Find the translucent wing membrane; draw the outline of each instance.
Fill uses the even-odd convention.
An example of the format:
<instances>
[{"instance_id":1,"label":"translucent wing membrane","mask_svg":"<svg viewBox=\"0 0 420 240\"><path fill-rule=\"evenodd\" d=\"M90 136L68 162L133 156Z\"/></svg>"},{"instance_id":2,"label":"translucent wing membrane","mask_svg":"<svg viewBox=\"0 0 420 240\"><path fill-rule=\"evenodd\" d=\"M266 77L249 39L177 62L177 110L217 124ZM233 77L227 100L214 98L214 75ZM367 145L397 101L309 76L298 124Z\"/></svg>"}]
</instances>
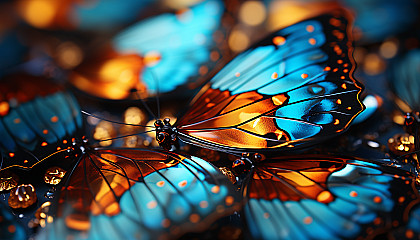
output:
<instances>
[{"instance_id":1,"label":"translucent wing membrane","mask_svg":"<svg viewBox=\"0 0 420 240\"><path fill-rule=\"evenodd\" d=\"M53 223L49 225L41 235L39 239L59 239L71 236L75 239L87 238L94 239L165 239L177 237L186 232L201 230L217 218L226 214L238 207L239 200L229 180L214 167L203 160L193 157L186 157L171 153L134 149L115 149L111 150L100 150L90 151L82 157L69 176L61 189Z\"/></svg>"},{"instance_id":2,"label":"translucent wing membrane","mask_svg":"<svg viewBox=\"0 0 420 240\"><path fill-rule=\"evenodd\" d=\"M285 157L265 162L258 166L252 174L249 184L244 193L248 200L244 210L247 223L253 238L264 239L351 239L359 236L372 237L398 226L407 224L407 215L412 207L418 200L418 192L415 187L415 176L403 170L366 161L332 156L308 155Z\"/></svg>"},{"instance_id":3,"label":"translucent wing membrane","mask_svg":"<svg viewBox=\"0 0 420 240\"><path fill-rule=\"evenodd\" d=\"M364 108L358 97L363 87L352 77L355 65L352 55L352 44L347 34L347 21L339 11L336 15L324 15L298 23L274 33L258 44L238 56L224 68L205 86L194 100L190 109L176 124L181 137L186 141L206 145L211 145L233 151L237 150L274 149L297 146L312 141L331 137L344 130L354 118Z\"/></svg>"},{"instance_id":4,"label":"translucent wing membrane","mask_svg":"<svg viewBox=\"0 0 420 240\"><path fill-rule=\"evenodd\" d=\"M25 168L30 168L42 158L56 151L62 142L71 143L68 139L75 136L76 131L82 127L82 120L80 110L77 102L71 94L61 90L55 85L47 80L28 76L12 76L10 81L5 81L0 83L1 92L0 97L1 110L0 117L0 149L4 158L1 165L1 170L13 166L17 166ZM52 148L49 146L54 144Z\"/></svg>"}]
</instances>

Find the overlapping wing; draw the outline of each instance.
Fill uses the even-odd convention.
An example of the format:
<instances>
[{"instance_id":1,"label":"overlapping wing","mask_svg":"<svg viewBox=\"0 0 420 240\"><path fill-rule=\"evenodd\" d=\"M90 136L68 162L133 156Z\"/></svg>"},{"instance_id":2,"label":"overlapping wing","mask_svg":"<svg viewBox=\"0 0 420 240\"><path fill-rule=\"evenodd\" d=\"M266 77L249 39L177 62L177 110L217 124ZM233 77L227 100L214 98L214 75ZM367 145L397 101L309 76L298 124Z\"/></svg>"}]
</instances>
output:
<instances>
[{"instance_id":1,"label":"overlapping wing","mask_svg":"<svg viewBox=\"0 0 420 240\"><path fill-rule=\"evenodd\" d=\"M419 200L419 194L415 187L415 176L398 168L390 167L367 161L331 156L320 156L316 155L286 157L263 163L256 169L245 191L248 201L245 207L245 215L248 226L253 237L259 239L352 239L369 236L371 238L397 227L406 225L408 221L407 216L411 208Z\"/></svg>"},{"instance_id":2,"label":"overlapping wing","mask_svg":"<svg viewBox=\"0 0 420 240\"><path fill-rule=\"evenodd\" d=\"M358 97L363 87L352 77L355 65L352 55L352 43L349 38L347 21L341 12L332 15L328 14L301 22L274 33L258 44L239 55L217 74L198 94L189 110L176 124L181 138L194 143L232 150L253 150L274 149L297 146L306 143L313 143L321 139L331 137L346 129L349 124L364 108Z\"/></svg>"},{"instance_id":3,"label":"overlapping wing","mask_svg":"<svg viewBox=\"0 0 420 240\"><path fill-rule=\"evenodd\" d=\"M61 190L53 223L49 225L41 235L39 239L59 239L67 237L97 239L171 239L190 231L197 231L209 225L212 221L238 207L239 200L230 181L214 167L203 160L193 157L186 157L170 153L133 149L116 149L112 150L97 150L83 156L68 177Z\"/></svg>"}]
</instances>

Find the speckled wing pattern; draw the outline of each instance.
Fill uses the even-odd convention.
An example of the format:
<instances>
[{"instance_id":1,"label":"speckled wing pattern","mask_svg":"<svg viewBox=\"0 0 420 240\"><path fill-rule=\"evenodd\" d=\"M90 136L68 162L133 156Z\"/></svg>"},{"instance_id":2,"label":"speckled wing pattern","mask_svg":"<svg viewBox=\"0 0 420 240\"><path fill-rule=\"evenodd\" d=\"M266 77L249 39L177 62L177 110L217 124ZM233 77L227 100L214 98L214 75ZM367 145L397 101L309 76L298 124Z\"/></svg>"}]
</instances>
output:
<instances>
[{"instance_id":1,"label":"speckled wing pattern","mask_svg":"<svg viewBox=\"0 0 420 240\"><path fill-rule=\"evenodd\" d=\"M273 33L261 42L239 55L222 69L201 91L193 101L189 110L176 124L181 139L198 145L231 151L263 151L272 149L289 148L307 144L313 144L319 140L334 136L347 128L349 124L364 108L359 98L363 86L352 77L355 65L352 55L352 42L348 33L348 24L343 12L340 11L332 15L328 14L301 22Z\"/></svg>"},{"instance_id":2,"label":"speckled wing pattern","mask_svg":"<svg viewBox=\"0 0 420 240\"><path fill-rule=\"evenodd\" d=\"M353 239L360 236L372 238L408 222L407 217L412 207L418 202L419 195L415 185L416 180L414 175L395 167L386 166L370 161L345 157L326 155L297 155L269 160L260 164L253 172L248 187L244 190L244 195L248 200L244 208L245 217L251 234L255 239ZM419 221L411 218L408 228L415 228ZM412 214L419 214L417 209Z\"/></svg>"},{"instance_id":3,"label":"speckled wing pattern","mask_svg":"<svg viewBox=\"0 0 420 240\"><path fill-rule=\"evenodd\" d=\"M78 129L82 128L82 119L79 105L72 94L63 90L56 85L46 79L25 75L12 75L10 79L0 82L0 100L3 110L0 115L0 147L2 158L0 169L5 169L14 166L22 168L30 168L37 163L44 157L59 150L67 143L71 142L69 138L74 137Z\"/></svg>"},{"instance_id":4,"label":"speckled wing pattern","mask_svg":"<svg viewBox=\"0 0 420 240\"><path fill-rule=\"evenodd\" d=\"M206 227L217 218L230 213L239 207L240 199L228 179L209 163L196 157L187 157L173 153L152 151L143 149L99 149L90 151L82 156L78 163L67 177L58 196L58 207L53 211L54 221L40 234L39 239L65 239L69 236L79 239L130 239L172 239L178 237L185 232L198 231Z\"/></svg>"}]
</instances>

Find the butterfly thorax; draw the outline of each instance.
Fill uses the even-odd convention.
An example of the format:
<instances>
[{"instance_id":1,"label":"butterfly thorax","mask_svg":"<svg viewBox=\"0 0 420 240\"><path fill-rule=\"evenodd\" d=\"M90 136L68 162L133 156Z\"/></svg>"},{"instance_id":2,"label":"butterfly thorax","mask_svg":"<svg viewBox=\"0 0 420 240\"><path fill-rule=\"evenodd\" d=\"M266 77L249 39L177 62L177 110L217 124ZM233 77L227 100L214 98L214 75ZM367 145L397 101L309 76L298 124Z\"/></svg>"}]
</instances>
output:
<instances>
[{"instance_id":1,"label":"butterfly thorax","mask_svg":"<svg viewBox=\"0 0 420 240\"><path fill-rule=\"evenodd\" d=\"M156 139L160 146L165 149L168 150L174 150L176 145L177 145L177 128L172 126L170 123L170 119L169 118L165 118L162 122L162 120L156 120L154 124L156 132Z\"/></svg>"}]
</instances>

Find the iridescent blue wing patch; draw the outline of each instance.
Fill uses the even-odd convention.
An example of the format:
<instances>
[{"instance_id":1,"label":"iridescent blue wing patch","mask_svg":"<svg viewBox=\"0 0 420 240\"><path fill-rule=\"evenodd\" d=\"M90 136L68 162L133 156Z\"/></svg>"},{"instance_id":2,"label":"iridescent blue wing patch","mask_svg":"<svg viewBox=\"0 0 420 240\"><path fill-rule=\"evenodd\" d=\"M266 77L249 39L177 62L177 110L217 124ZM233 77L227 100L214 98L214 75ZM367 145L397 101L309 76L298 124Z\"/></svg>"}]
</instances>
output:
<instances>
[{"instance_id":1,"label":"iridescent blue wing patch","mask_svg":"<svg viewBox=\"0 0 420 240\"><path fill-rule=\"evenodd\" d=\"M397 227L408 224L406 217L412 206L419 200L419 195L415 185L415 176L400 169L381 165L373 162L340 157L315 155L285 157L262 163L256 167L249 184L245 191L248 200L244 210L247 225L252 236L257 239L354 239L358 237L373 237Z\"/></svg>"},{"instance_id":2,"label":"iridescent blue wing patch","mask_svg":"<svg viewBox=\"0 0 420 240\"><path fill-rule=\"evenodd\" d=\"M214 220L233 211L240 201L230 181L213 166L203 160L193 157L186 157L172 153L135 149L89 150L78 162L74 169L65 180L58 198L54 216L54 221L40 234L39 239L64 239L70 236L76 239L86 238L93 239L172 239L186 232L199 231L208 226Z\"/></svg>"},{"instance_id":3,"label":"iridescent blue wing patch","mask_svg":"<svg viewBox=\"0 0 420 240\"><path fill-rule=\"evenodd\" d=\"M213 39L213 34L220 26L221 18L224 11L222 2L218 1L205 1L184 12L177 14L165 14L142 21L119 34L113 39L113 46L118 53L135 53L141 56L146 60L145 67L139 79L144 82L149 92L156 93L157 89L161 92L168 92L175 89L179 85L186 83L189 78L194 76L198 76L200 66L207 62L210 62L210 53L212 48L216 45Z\"/></svg>"}]
</instances>

